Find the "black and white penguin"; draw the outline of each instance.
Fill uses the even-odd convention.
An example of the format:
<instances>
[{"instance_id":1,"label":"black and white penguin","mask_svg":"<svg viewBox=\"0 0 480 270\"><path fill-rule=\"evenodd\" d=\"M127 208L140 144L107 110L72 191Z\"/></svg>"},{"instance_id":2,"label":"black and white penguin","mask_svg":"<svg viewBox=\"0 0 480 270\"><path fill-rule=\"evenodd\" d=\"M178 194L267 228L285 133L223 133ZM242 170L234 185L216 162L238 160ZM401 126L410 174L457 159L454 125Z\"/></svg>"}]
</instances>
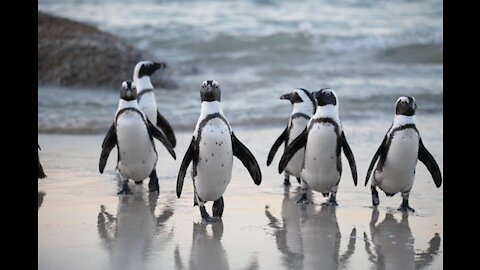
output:
<instances>
[{"instance_id":1,"label":"black and white penguin","mask_svg":"<svg viewBox=\"0 0 480 270\"><path fill-rule=\"evenodd\" d=\"M112 149L117 146L118 157L117 160L117 167L122 178L123 182L123 189L117 194L130 194L132 193L128 185L128 179L132 179L138 184L142 183L144 179L150 176L155 167L158 158L153 138L158 139L167 149L174 159L176 159L175 153L171 144L162 132L152 124L140 109L137 102L137 94L134 83L128 80L123 82L121 87L119 104L114 121L107 133L102 144L102 150L99 162L99 170L102 174L109 156Z\"/></svg>"},{"instance_id":2,"label":"black and white penguin","mask_svg":"<svg viewBox=\"0 0 480 270\"><path fill-rule=\"evenodd\" d=\"M296 138L301 134L306 127L309 120L316 111L316 103L313 97L309 91L301 88L298 88L290 93L282 95L279 99L289 100L293 106L293 109L287 125L284 131L280 135L274 143L268 155L267 166L270 165L277 151L281 144L284 144L285 148ZM300 176L304 157L305 149L301 149L295 154L285 167L284 180L284 186L290 186L289 176L292 175L296 177L299 183L301 183Z\"/></svg>"},{"instance_id":3,"label":"black and white penguin","mask_svg":"<svg viewBox=\"0 0 480 270\"><path fill-rule=\"evenodd\" d=\"M151 61L139 61L134 68L133 78L137 91L137 101L141 110L144 112L149 121L155 125L164 133L171 144L174 148L176 145L176 138L173 129L165 117L162 116L158 110L154 92L154 88L149 77L157 70L166 68L166 63L159 63ZM150 192L155 191L159 191L158 177L154 168L150 176L149 186Z\"/></svg>"},{"instance_id":4,"label":"black and white penguin","mask_svg":"<svg viewBox=\"0 0 480 270\"><path fill-rule=\"evenodd\" d=\"M224 207L223 194L231 180L233 160L233 155L242 161L243 165L247 168L252 178L256 185L260 185L262 178L261 171L255 158L246 146L241 143L234 134L232 129L222 110L221 97L221 92L219 84L213 80L209 80L202 83L200 92L201 100L201 110L192 139L183 159L178 174L176 191L179 198L183 187L185 174L189 165L193 160L192 174L194 189L194 205L199 205L201 215L204 220L208 222L215 222L221 219ZM206 212L204 203L208 201L214 201L212 209L213 214L213 218Z\"/></svg>"},{"instance_id":5,"label":"black and white penguin","mask_svg":"<svg viewBox=\"0 0 480 270\"><path fill-rule=\"evenodd\" d=\"M279 163L278 169L280 174L284 170L287 164L295 154L296 152L305 147L305 151L304 164L301 172L302 188L302 196L298 202L301 203L312 203L307 197L306 192L308 188L320 192L325 196L331 195L329 199L324 205L338 205L336 201L336 195L342 172L342 166L341 157L342 149L349 162L355 187L357 184L357 173L355 159L347 141L339 118L338 99L335 92L327 87L316 92L312 93L317 103L317 108L316 112L309 121L306 128L285 150Z\"/></svg>"},{"instance_id":6,"label":"black and white penguin","mask_svg":"<svg viewBox=\"0 0 480 270\"><path fill-rule=\"evenodd\" d=\"M402 198L402 204L398 210L415 212L415 210L409 206L409 196L414 182L417 160L420 160L427 168L430 173L437 188L441 186L442 182L442 178L440 170L436 161L424 145L418 130L415 124L415 113L417 106L414 98L410 96L402 96L397 99L395 107L395 115L393 123L387 132L381 144L375 153L368 169L365 181L365 187L370 177L373 167L378 160L376 168L372 176L371 186L372 202L375 207L379 204L379 196L376 188L377 186L384 191L387 196L393 196L400 191Z\"/></svg>"},{"instance_id":7,"label":"black and white penguin","mask_svg":"<svg viewBox=\"0 0 480 270\"><path fill-rule=\"evenodd\" d=\"M38 151L38 178L43 179L41 178L45 178L47 177L40 162L39 153ZM40 146L37 143L38 147L38 150L41 150Z\"/></svg>"}]
</instances>

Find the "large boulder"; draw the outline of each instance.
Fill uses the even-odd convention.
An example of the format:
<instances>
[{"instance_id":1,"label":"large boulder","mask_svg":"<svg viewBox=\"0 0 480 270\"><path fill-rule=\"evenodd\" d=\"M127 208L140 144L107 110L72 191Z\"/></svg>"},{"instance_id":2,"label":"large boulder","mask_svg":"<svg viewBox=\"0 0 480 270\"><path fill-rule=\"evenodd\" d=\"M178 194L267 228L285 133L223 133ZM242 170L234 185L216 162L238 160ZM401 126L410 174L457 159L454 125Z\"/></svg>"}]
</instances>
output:
<instances>
[{"instance_id":1,"label":"large boulder","mask_svg":"<svg viewBox=\"0 0 480 270\"><path fill-rule=\"evenodd\" d=\"M136 63L141 60L157 60L153 56L130 45L114 35L101 31L95 27L90 25L51 15L38 11L38 85L69 86L93 88L103 88L118 89L124 79L132 79L133 70ZM159 73L156 78L152 78L154 85L159 87L174 88L174 83L167 79L162 80Z\"/></svg>"}]
</instances>

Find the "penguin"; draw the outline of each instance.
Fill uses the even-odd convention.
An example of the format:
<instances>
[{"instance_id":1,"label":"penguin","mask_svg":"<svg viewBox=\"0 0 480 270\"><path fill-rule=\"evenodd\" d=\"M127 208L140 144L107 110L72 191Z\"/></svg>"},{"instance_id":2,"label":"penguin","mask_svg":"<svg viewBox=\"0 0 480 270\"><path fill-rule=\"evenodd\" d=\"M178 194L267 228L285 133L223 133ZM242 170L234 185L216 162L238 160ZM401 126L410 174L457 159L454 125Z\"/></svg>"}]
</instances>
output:
<instances>
[{"instance_id":1,"label":"penguin","mask_svg":"<svg viewBox=\"0 0 480 270\"><path fill-rule=\"evenodd\" d=\"M41 178L46 178L47 176L44 172L43 168L40 162L39 153L38 151L38 178L43 179ZM39 150L41 150L40 146L37 143L38 149Z\"/></svg>"},{"instance_id":2,"label":"penguin","mask_svg":"<svg viewBox=\"0 0 480 270\"><path fill-rule=\"evenodd\" d=\"M166 63L159 63L151 61L140 61L135 66L133 74L133 78L137 91L137 101L140 108L145 114L149 121L158 127L165 135L174 148L176 145L176 138L173 130L166 118L161 115L157 108L155 96L153 89L154 88L149 77L157 70L166 68ZM155 167L150 176L149 187L150 192L156 191L159 192L159 188L158 179Z\"/></svg>"},{"instance_id":3,"label":"penguin","mask_svg":"<svg viewBox=\"0 0 480 270\"><path fill-rule=\"evenodd\" d=\"M302 88L297 88L290 93L282 95L279 99L289 100L293 106L292 112L286 127L274 143L269 152L267 162L267 166L270 165L278 149L283 142L285 147L285 148L296 138L302 133L311 117L316 111L316 104L314 99L310 92ZM289 176L292 175L297 178L298 183L301 183L300 176L304 157L305 149L300 149L294 156L286 166L284 176L284 186L291 186Z\"/></svg>"},{"instance_id":4,"label":"penguin","mask_svg":"<svg viewBox=\"0 0 480 270\"><path fill-rule=\"evenodd\" d=\"M426 167L430 173L437 188L441 186L442 182L442 178L440 170L437 163L434 158L426 148L423 143L419 132L415 124L415 114L417 106L415 99L411 96L400 96L395 103L395 114L393 122L380 145L374 155L368 169L365 181L365 186L367 185L374 165L378 161L376 168L372 176L371 189L373 207L379 205L379 196L376 188L377 186L384 191L387 196L393 196L400 191L402 198L402 203L397 210L416 212L409 204L409 197L415 178L415 171L417 160L420 160Z\"/></svg>"},{"instance_id":5,"label":"penguin","mask_svg":"<svg viewBox=\"0 0 480 270\"><path fill-rule=\"evenodd\" d=\"M134 83L129 80L122 82L121 88L119 104L114 120L103 141L99 164L99 172L103 173L109 155L112 149L117 145L117 167L123 181L123 185L122 190L117 194L132 194L128 184L129 179L134 180L136 184L141 184L145 178L149 177L154 169L158 158L153 138L158 139L166 148L172 157L176 160L176 156L172 145L162 132L154 126L140 109L137 102L137 94Z\"/></svg>"},{"instance_id":6,"label":"penguin","mask_svg":"<svg viewBox=\"0 0 480 270\"><path fill-rule=\"evenodd\" d=\"M302 190L302 195L297 203L311 203L306 193L309 188L322 193L326 198L330 193L330 199L321 205L330 205L337 206L336 195L342 172L341 154L342 149L349 163L355 187L357 184L357 171L354 156L347 141L339 118L338 99L334 90L328 88L324 88L316 92L312 93L317 103L317 109L304 130L285 150L278 165L278 170L280 174L296 152L305 147L305 153L302 171L301 170Z\"/></svg>"},{"instance_id":7,"label":"penguin","mask_svg":"<svg viewBox=\"0 0 480 270\"><path fill-rule=\"evenodd\" d=\"M221 90L217 81L211 80L207 80L202 83L200 92L201 100L201 111L189 146L184 156L178 173L176 190L178 199L180 197L183 186L185 174L189 165L193 160L192 175L194 190L194 204L199 206L202 219L209 223L220 221L223 213L224 205L223 194L231 180L233 160L233 156L237 157L249 171L251 177L256 185L260 185L262 178L261 171L255 158L246 146L241 143L237 138L223 112L221 101ZM208 214L204 204L208 201L214 201L212 209L213 217Z\"/></svg>"}]
</instances>

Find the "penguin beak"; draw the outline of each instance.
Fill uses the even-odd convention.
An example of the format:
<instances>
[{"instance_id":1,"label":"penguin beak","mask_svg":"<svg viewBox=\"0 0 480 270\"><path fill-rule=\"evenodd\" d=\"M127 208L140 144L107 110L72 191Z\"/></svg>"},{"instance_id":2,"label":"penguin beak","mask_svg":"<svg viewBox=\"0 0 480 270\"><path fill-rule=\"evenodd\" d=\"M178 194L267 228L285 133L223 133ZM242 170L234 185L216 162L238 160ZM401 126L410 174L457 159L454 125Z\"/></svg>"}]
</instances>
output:
<instances>
[{"instance_id":1,"label":"penguin beak","mask_svg":"<svg viewBox=\"0 0 480 270\"><path fill-rule=\"evenodd\" d=\"M162 62L163 63L155 62L153 63L155 70L161 69L165 69L166 68L166 64Z\"/></svg>"},{"instance_id":2,"label":"penguin beak","mask_svg":"<svg viewBox=\"0 0 480 270\"><path fill-rule=\"evenodd\" d=\"M280 99L285 100L291 100L291 93L287 93L289 94L285 94L281 96L280 95Z\"/></svg>"}]
</instances>

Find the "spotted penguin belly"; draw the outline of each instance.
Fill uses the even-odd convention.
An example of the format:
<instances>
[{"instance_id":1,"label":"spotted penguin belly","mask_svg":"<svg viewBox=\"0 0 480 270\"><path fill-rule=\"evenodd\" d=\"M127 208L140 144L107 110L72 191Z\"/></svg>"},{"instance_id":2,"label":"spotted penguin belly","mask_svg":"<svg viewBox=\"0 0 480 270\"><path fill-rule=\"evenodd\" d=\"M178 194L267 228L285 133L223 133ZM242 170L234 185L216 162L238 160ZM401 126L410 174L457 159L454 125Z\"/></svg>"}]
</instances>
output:
<instances>
[{"instance_id":1,"label":"spotted penguin belly","mask_svg":"<svg viewBox=\"0 0 480 270\"><path fill-rule=\"evenodd\" d=\"M124 112L117 120L117 140L120 158L118 165L118 169L123 176L135 181L141 181L147 178L154 168L157 161L157 155L150 139L147 128L138 112Z\"/></svg>"},{"instance_id":2,"label":"spotted penguin belly","mask_svg":"<svg viewBox=\"0 0 480 270\"><path fill-rule=\"evenodd\" d=\"M214 201L218 199L222 196L231 180L233 160L232 145L230 132L228 126L221 119L215 118L208 121L199 133L197 138L199 147L199 157L197 167L197 174L194 178L197 194L203 201Z\"/></svg>"}]
</instances>

